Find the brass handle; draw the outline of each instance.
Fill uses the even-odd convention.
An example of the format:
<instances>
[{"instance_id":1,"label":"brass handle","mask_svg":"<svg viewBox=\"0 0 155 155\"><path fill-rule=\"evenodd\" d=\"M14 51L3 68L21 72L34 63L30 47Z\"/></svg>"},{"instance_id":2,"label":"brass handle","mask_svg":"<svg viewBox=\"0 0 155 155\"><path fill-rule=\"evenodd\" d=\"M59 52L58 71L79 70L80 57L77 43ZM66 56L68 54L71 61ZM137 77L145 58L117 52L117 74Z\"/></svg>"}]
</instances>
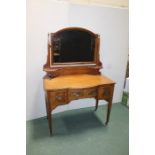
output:
<instances>
[{"instance_id":1,"label":"brass handle","mask_svg":"<svg viewBox=\"0 0 155 155\"><path fill-rule=\"evenodd\" d=\"M75 96L78 97L80 96L80 93L78 92L76 92L72 94Z\"/></svg>"},{"instance_id":2,"label":"brass handle","mask_svg":"<svg viewBox=\"0 0 155 155\"><path fill-rule=\"evenodd\" d=\"M61 100L64 98L61 96L56 96L56 99L60 101Z\"/></svg>"}]
</instances>

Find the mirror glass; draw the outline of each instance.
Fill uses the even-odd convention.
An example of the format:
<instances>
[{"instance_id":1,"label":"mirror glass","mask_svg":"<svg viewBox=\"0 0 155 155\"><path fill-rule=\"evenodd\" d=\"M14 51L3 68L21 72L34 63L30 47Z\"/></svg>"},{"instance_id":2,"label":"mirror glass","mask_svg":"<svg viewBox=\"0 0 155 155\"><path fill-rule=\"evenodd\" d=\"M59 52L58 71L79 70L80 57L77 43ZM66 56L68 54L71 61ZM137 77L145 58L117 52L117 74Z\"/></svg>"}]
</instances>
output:
<instances>
[{"instance_id":1,"label":"mirror glass","mask_svg":"<svg viewBox=\"0 0 155 155\"><path fill-rule=\"evenodd\" d=\"M53 50L52 48L53 54L53 63L61 63L80 62L92 62L94 61L95 45L95 38L92 34L85 31L77 30L66 30L55 34L52 38L52 44Z\"/></svg>"}]
</instances>

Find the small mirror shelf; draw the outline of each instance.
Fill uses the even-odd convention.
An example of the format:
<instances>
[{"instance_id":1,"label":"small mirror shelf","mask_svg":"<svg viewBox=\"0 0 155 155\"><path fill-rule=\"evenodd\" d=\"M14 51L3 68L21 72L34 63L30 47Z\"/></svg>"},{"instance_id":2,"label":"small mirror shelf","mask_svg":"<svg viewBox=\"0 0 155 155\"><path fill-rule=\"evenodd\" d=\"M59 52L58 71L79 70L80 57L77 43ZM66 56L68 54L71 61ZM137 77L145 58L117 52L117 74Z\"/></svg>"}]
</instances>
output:
<instances>
[{"instance_id":1,"label":"small mirror shelf","mask_svg":"<svg viewBox=\"0 0 155 155\"><path fill-rule=\"evenodd\" d=\"M96 73L97 69L99 74L99 70L102 66L101 62L99 60L99 35L92 32L86 29L77 27L71 27L63 29L62 29L54 33L52 33L48 34L48 53L47 62L44 66L44 71L51 75L52 73L54 76L54 72L59 72L58 70L62 69L63 66L64 71L71 70L69 71L71 74L75 72L76 71L72 71L76 69L78 74L81 69L85 74L85 71L95 70ZM93 66L94 68L89 67L89 66Z\"/></svg>"}]
</instances>

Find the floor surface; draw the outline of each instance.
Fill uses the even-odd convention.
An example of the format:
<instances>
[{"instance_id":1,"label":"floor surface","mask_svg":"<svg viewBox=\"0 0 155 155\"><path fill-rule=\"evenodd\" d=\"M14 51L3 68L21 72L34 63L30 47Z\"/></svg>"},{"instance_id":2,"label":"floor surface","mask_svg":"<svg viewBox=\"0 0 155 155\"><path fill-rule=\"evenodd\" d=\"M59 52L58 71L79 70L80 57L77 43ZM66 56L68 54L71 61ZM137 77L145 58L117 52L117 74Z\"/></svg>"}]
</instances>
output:
<instances>
[{"instance_id":1,"label":"floor surface","mask_svg":"<svg viewBox=\"0 0 155 155\"><path fill-rule=\"evenodd\" d=\"M56 114L53 115L53 135L51 138L49 135L49 131L46 117L30 121L27 121L27 135L26 133L27 141L27 155L128 155L129 153L129 109L121 104L117 103L112 106L111 116L109 124L105 127L104 125L106 113L106 105L100 106L95 113L93 107L74 110L69 111Z\"/></svg>"}]
</instances>

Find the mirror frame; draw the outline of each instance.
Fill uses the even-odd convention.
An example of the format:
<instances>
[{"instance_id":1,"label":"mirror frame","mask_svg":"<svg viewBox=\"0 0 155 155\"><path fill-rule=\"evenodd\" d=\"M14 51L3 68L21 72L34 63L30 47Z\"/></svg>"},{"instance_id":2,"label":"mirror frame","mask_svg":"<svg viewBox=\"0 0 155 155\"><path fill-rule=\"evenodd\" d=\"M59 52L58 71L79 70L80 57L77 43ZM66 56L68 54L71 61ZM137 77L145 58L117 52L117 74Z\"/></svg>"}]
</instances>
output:
<instances>
[{"instance_id":1,"label":"mirror frame","mask_svg":"<svg viewBox=\"0 0 155 155\"><path fill-rule=\"evenodd\" d=\"M65 28L55 32L56 33L49 33L48 36L48 50L47 61L43 68L43 70L47 72L49 74L53 73L59 69L59 70L63 68L71 68L75 69L75 68L80 71L82 67L82 70L87 70L89 67L89 69L98 70L98 74L100 69L102 68L102 64L99 59L99 51L100 41L100 37L99 35L92 32L91 31L84 28L78 27L68 27L66 28ZM52 44L52 37L57 35L57 34L67 30L77 30L89 33L93 36L94 36L95 40L94 57L94 61L84 62L67 62L57 63L53 62L53 53L54 53L52 49L53 49ZM71 74L73 72L72 70Z\"/></svg>"},{"instance_id":2,"label":"mirror frame","mask_svg":"<svg viewBox=\"0 0 155 155\"><path fill-rule=\"evenodd\" d=\"M96 42L97 42L96 40L98 37L98 35L93 33L93 32L90 31L82 28L73 27L71 28L67 28L57 31L58 32L48 34L48 44L50 45L49 48L50 53L51 57L50 66L58 66L56 65L63 66L68 65L73 66L78 65L82 66L80 65L95 65L97 60L96 61L97 57L95 54L96 53L95 49L96 51L96 45L97 47ZM77 61L73 62L54 62L53 57L54 53L52 43L53 38L57 36L57 34L61 34L59 33L63 32L67 30L77 30L83 32L85 32L92 35L95 39L95 46L93 50L94 50L94 61L83 61L75 62Z\"/></svg>"}]
</instances>

